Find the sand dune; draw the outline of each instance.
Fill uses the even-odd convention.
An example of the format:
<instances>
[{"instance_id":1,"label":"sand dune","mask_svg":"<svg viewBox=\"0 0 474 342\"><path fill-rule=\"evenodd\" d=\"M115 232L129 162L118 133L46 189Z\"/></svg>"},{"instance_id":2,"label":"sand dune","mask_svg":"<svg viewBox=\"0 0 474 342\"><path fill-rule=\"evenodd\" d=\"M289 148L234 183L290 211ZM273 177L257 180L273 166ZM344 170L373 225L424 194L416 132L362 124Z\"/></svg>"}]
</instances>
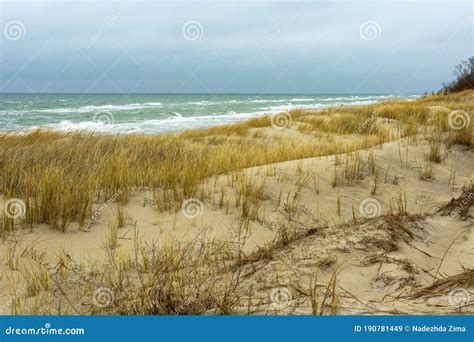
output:
<instances>
[{"instance_id":1,"label":"sand dune","mask_svg":"<svg viewBox=\"0 0 474 342\"><path fill-rule=\"evenodd\" d=\"M57 313L80 314L92 313L199 314L461 314L474 312L473 203L474 152L471 145L448 143L450 131L439 132L440 143L434 147L429 122L414 134L400 135L400 120L380 115L375 120L384 130L385 141L345 152L270 163L212 175L199 181L194 195L169 209L159 209L156 191L146 187L136 188L128 197L126 202L94 200L91 210L96 218L83 224L76 220L71 221L64 232L46 223L21 224L15 220L14 230L5 234L0 253L6 256L0 266L0 307L3 313L25 314ZM248 138L276 145L278 140L313 145L328 143L348 145L359 139L357 135L308 131L304 128L319 114L313 112L302 116L293 115L294 124L282 130L264 126L248 128ZM427 103L431 120L440 109L450 113L458 108L473 110L472 92L461 99L450 99L450 108ZM219 133L212 130L184 133L186 139L195 139L212 146ZM98 301L97 291L106 288L106 302ZM241 137L228 134L226 140L240 142ZM331 120L340 115L336 112L327 117ZM241 154L254 153L250 150L242 150Z\"/></svg>"}]
</instances>

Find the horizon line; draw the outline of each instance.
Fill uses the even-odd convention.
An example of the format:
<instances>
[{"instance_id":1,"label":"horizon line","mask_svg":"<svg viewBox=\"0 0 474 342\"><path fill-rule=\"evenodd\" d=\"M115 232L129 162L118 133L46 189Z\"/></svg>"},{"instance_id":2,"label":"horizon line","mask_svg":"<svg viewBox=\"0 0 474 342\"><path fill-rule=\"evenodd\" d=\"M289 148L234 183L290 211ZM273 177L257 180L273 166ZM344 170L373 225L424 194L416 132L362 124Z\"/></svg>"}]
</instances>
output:
<instances>
[{"instance_id":1,"label":"horizon line","mask_svg":"<svg viewBox=\"0 0 474 342\"><path fill-rule=\"evenodd\" d=\"M351 93L347 92L315 93L293 93L289 92L269 93L254 93L250 92L246 93L240 93L236 92L230 93L183 93L150 92L136 93L122 94L124 93L102 92L87 93L73 92L52 92L44 93L22 92L0 92L0 96L3 95L33 95L37 96L46 95L79 95L83 96L92 95L121 95L125 96L136 95L214 95L255 95L259 96L274 95L297 95L302 96L325 95L391 95L398 96L406 94L415 95L429 94L432 93L427 91L425 92L406 92L398 94L389 93L367 92L356 93L352 92Z\"/></svg>"}]
</instances>

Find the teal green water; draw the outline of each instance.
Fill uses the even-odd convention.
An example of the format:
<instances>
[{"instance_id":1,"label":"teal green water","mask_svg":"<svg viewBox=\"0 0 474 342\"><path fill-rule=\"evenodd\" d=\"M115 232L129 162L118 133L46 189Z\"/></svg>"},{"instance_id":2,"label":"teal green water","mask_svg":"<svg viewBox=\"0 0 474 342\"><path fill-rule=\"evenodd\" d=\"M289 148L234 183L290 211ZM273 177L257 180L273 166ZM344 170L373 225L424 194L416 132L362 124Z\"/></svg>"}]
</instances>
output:
<instances>
[{"instance_id":1,"label":"teal green water","mask_svg":"<svg viewBox=\"0 0 474 342\"><path fill-rule=\"evenodd\" d=\"M87 130L103 132L130 133L138 132L147 133L169 132L236 122L258 116L275 113L294 108L302 108L317 109L332 105L359 105L372 103L394 97L390 95L346 95L342 94L330 95L191 95L141 94L132 95L92 94L87 95L73 94L46 94L40 95L18 94L1 94L0 99L0 131L25 130L41 127L47 127L65 131L78 130ZM407 95L402 98L413 98L417 95Z\"/></svg>"}]
</instances>

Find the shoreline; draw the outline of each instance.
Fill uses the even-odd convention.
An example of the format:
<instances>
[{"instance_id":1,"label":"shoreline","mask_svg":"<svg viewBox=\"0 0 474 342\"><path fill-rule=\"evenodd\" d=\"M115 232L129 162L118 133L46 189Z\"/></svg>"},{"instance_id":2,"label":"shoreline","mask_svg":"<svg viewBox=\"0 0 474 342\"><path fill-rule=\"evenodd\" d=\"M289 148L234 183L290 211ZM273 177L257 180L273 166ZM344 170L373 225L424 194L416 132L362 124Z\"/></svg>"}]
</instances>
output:
<instances>
[{"instance_id":1,"label":"shoreline","mask_svg":"<svg viewBox=\"0 0 474 342\"><path fill-rule=\"evenodd\" d=\"M378 96L370 95L366 100L360 95L349 95L345 97L329 99L300 98L301 101L316 101L316 104L284 104L299 99L255 100L249 101L263 101L262 104L276 101L283 104L272 109L253 108L257 111L245 112L235 112L232 107L226 108L227 114L209 114L203 115L204 111L213 112L207 106L212 106L214 102L200 101L200 105L195 104L196 111L199 115L183 116L176 112L171 111L167 114L161 113L154 119L149 117L146 121L132 122L116 122L114 115L123 115L122 109L118 111L112 111L113 105L97 106L103 110L90 111L91 121L74 122L69 120L62 121L55 124L48 124L30 127L18 130L13 129L5 131L0 131L0 133L11 132L26 132L38 129L51 129L66 132L84 131L108 134L144 134L149 135L181 132L189 128L184 127L175 129L171 127L159 128L160 124L164 126L179 124L184 125L203 120L213 121L218 119L223 121L216 123L208 122L199 127L194 127L189 129L204 129L217 126L234 124L265 116L271 116L294 110L306 110L316 112L329 108L344 106L360 106L376 104L388 100L405 100L409 101L421 97L417 95L401 96L383 95ZM84 115L81 108L88 108L92 106L88 105L80 108L41 109L40 112L50 113L50 111L61 110L61 113L67 109L71 111L71 114ZM337 102L325 104L324 101L347 100L354 96L353 102ZM145 105L150 103L117 104L118 107ZM157 125L154 131L147 131L147 125ZM161 107L170 105L166 103L154 102L152 104L160 105L157 110ZM27 109L35 113L30 104ZM235 104L238 110L238 100ZM18 111L12 109L12 114ZM72 125L77 128L67 128ZM11 121L17 121L18 117ZM122 132L119 130L129 130ZM7 113L7 115L16 115ZM23 109L20 113L24 113Z\"/></svg>"}]
</instances>

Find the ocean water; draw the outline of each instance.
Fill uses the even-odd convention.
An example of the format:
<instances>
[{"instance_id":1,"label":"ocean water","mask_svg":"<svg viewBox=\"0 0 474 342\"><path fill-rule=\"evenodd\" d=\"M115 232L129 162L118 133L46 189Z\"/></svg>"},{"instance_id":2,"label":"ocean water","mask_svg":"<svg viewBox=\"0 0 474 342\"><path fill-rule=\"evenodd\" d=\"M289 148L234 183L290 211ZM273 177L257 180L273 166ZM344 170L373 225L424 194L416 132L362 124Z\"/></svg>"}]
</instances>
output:
<instances>
[{"instance_id":1,"label":"ocean water","mask_svg":"<svg viewBox=\"0 0 474 342\"><path fill-rule=\"evenodd\" d=\"M29 130L41 127L53 128L64 131L83 130L118 133L158 133L205 127L236 122L267 114L272 114L295 108L318 109L333 105L360 105L372 103L395 97L391 95L346 95L342 94L328 95L208 95L185 95L147 94L125 95L103 94L44 94L40 95L18 94L0 94L0 131ZM414 98L418 95L410 94L397 98Z\"/></svg>"}]
</instances>

